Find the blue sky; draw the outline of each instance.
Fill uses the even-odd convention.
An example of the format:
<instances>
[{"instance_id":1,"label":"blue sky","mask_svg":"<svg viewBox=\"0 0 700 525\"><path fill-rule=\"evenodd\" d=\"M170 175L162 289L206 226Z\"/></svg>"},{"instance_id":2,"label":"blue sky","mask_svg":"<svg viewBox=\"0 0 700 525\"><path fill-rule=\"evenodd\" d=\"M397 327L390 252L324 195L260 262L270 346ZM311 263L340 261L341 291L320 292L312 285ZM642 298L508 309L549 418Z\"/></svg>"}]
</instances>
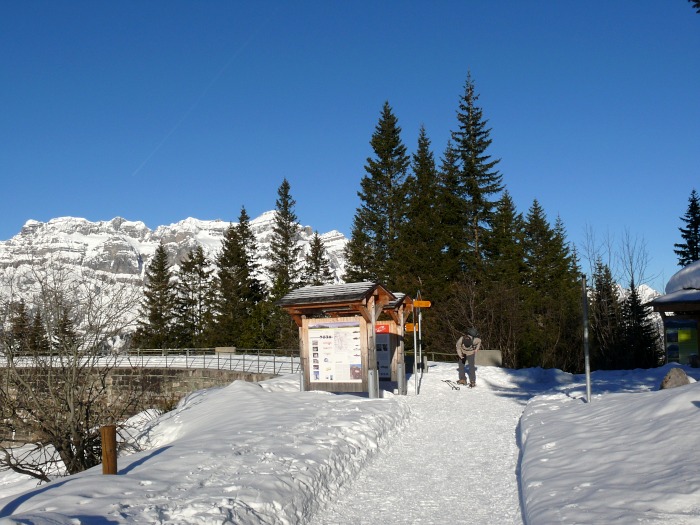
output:
<instances>
[{"instance_id":1,"label":"blue sky","mask_svg":"<svg viewBox=\"0 0 700 525\"><path fill-rule=\"evenodd\" d=\"M0 241L13 237L27 220L74 216L96 221L118 217L143 221L151 228L188 218L236 220L243 205L252 217L273 208L281 180L288 178L300 222L322 232L337 229L349 236L370 139L384 102L388 100L399 120L405 145L414 151L420 125L425 125L437 159L456 125L457 103L470 70L494 139L489 154L501 159L499 172L522 213L538 198L552 223L561 216L571 242L582 248L590 231L600 241L628 236L644 246L649 258L646 275L658 290L678 268L673 249L692 188L700 189L700 17L686 0L512 1L328 1L180 1L62 2L29 0L0 2L0 105L0 167L3 201L0 207Z\"/></svg>"}]
</instances>

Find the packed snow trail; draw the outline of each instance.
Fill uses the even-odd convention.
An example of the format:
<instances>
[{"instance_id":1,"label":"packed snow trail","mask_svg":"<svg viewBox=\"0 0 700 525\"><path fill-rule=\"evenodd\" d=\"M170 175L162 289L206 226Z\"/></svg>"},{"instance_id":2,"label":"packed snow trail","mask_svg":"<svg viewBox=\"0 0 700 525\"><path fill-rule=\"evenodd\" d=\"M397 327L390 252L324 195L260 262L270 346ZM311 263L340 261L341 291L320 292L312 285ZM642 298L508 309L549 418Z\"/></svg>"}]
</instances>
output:
<instances>
[{"instance_id":1,"label":"packed snow trail","mask_svg":"<svg viewBox=\"0 0 700 525\"><path fill-rule=\"evenodd\" d=\"M352 524L454 523L487 524L522 524L518 480L519 449L517 442L517 426L526 403L533 393L513 383L506 372L494 367L480 367L477 372L477 388L471 389L464 386L454 391L443 379L457 379L456 365L436 364L420 379L420 393L415 396L415 383L411 379L408 389L413 418L404 429L340 494L337 501L318 511L311 525Z\"/></svg>"}]
</instances>

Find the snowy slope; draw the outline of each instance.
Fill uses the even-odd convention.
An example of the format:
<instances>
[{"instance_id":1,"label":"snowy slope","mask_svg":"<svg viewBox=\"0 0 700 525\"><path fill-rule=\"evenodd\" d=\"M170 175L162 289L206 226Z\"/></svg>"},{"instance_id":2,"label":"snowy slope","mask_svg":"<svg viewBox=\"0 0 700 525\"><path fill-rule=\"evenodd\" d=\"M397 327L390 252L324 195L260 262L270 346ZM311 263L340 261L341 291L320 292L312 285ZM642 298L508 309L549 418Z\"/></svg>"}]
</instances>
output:
<instances>
[{"instance_id":1,"label":"snowy slope","mask_svg":"<svg viewBox=\"0 0 700 525\"><path fill-rule=\"evenodd\" d=\"M119 459L119 476L102 476L99 468L26 491L11 474L0 480L0 523L64 524L133 523L300 523L325 524L390 523L527 523L532 525L560 523L700 523L700 508L693 494L700 486L700 462L695 451L700 401L700 383L662 392L656 390L667 369L593 373L593 402L584 403L585 379L555 370L479 368L477 390L451 390L443 380L456 377L455 365L432 363L416 389L415 376L409 383L409 396L386 394L383 399L298 391L298 376L287 376L259 384L236 382L227 387L192 394L178 409L150 423L143 431L145 451ZM699 370L684 369L697 377Z\"/></svg>"}]
</instances>

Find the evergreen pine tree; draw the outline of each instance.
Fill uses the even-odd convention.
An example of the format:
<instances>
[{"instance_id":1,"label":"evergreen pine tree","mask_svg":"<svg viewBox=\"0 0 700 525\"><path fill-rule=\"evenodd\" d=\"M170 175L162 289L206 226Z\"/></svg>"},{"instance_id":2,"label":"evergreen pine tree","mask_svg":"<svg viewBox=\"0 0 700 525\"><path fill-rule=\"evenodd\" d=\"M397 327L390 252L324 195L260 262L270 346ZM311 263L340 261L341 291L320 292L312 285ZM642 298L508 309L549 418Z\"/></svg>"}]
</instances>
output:
<instances>
[{"instance_id":1,"label":"evergreen pine tree","mask_svg":"<svg viewBox=\"0 0 700 525\"><path fill-rule=\"evenodd\" d=\"M553 261L551 259L557 255L552 249L554 242L554 232L547 220L544 210L535 198L527 214L524 231L525 235L524 240L526 271L524 276L526 284L537 292L548 293L552 282Z\"/></svg>"},{"instance_id":2,"label":"evergreen pine tree","mask_svg":"<svg viewBox=\"0 0 700 525\"><path fill-rule=\"evenodd\" d=\"M685 224L685 228L680 227L681 236L684 242L675 244L675 253L678 257L678 262L679 266L684 267L693 262L700 260L700 198L694 188L689 198L689 203L685 214L681 219Z\"/></svg>"},{"instance_id":3,"label":"evergreen pine tree","mask_svg":"<svg viewBox=\"0 0 700 525\"><path fill-rule=\"evenodd\" d=\"M201 246L198 245L188 253L187 258L181 262L176 289L175 307L176 330L180 347L198 348L207 346L210 342L209 337L213 321L214 290L212 284L212 276L213 272Z\"/></svg>"},{"instance_id":4,"label":"evergreen pine tree","mask_svg":"<svg viewBox=\"0 0 700 525\"><path fill-rule=\"evenodd\" d=\"M346 272L344 276L345 282L377 282L379 278L374 260L372 247L368 233L369 229L366 224L364 215L357 213L353 219L351 229L351 236L346 245L344 251L346 262Z\"/></svg>"},{"instance_id":5,"label":"evergreen pine tree","mask_svg":"<svg viewBox=\"0 0 700 525\"><path fill-rule=\"evenodd\" d=\"M278 198L276 202L275 216L271 244L271 255L272 263L270 267L270 274L272 285L271 295L275 301L299 286L301 279L301 272L299 260L301 249L298 243L298 220L294 210L296 202L291 196L289 183L285 178L278 190Z\"/></svg>"},{"instance_id":6,"label":"evergreen pine tree","mask_svg":"<svg viewBox=\"0 0 700 525\"><path fill-rule=\"evenodd\" d=\"M460 100L457 114L458 129L452 132L452 138L459 160L460 196L467 204L467 213L464 219L465 235L469 245L468 249L469 253L465 254L464 261L468 270L478 269L483 258L483 247L485 235L490 228L493 212L496 202L495 197L502 191L502 177L495 167L499 160L493 160L486 152L492 141L487 123L483 116L483 111L477 104L479 96L475 90L475 85L469 73Z\"/></svg>"},{"instance_id":7,"label":"evergreen pine tree","mask_svg":"<svg viewBox=\"0 0 700 525\"><path fill-rule=\"evenodd\" d=\"M623 347L621 351L624 359L621 364L623 369L646 368L653 368L661 365L662 355L659 338L651 319L651 309L642 303L635 281L631 279L629 294L624 302L622 310L623 316Z\"/></svg>"},{"instance_id":8,"label":"evergreen pine tree","mask_svg":"<svg viewBox=\"0 0 700 525\"><path fill-rule=\"evenodd\" d=\"M387 265L394 278L395 290L413 294L419 289L435 300L444 294L445 281L436 269L441 265L442 254L440 240L442 231L438 214L438 186L439 180L434 158L425 128L421 127L416 151L412 156L411 171L406 178L405 184L406 192L406 219L400 226L396 253Z\"/></svg>"},{"instance_id":9,"label":"evergreen pine tree","mask_svg":"<svg viewBox=\"0 0 700 525\"><path fill-rule=\"evenodd\" d=\"M436 201L436 215L439 219L440 229L436 238L439 243L441 255L441 262L436 270L444 281L448 283L456 281L459 274L465 270L464 255L467 251L465 228L465 219L468 213L467 202L464 198L460 183L460 173L458 152L449 140L443 155L439 171L438 195Z\"/></svg>"},{"instance_id":10,"label":"evergreen pine tree","mask_svg":"<svg viewBox=\"0 0 700 525\"><path fill-rule=\"evenodd\" d=\"M389 261L393 260L398 249L398 232L405 215L405 202L404 183L410 160L401 139L401 129L389 103L385 102L381 115L370 142L375 156L368 158L365 167L366 174L361 181L361 190L358 194L361 201L353 222L353 238L357 235L358 239L353 239L346 247L348 266L346 281L357 280L357 277L367 277L391 287L394 285ZM368 243L360 246L359 237ZM355 249L362 253L352 253Z\"/></svg>"},{"instance_id":11,"label":"evergreen pine tree","mask_svg":"<svg viewBox=\"0 0 700 525\"><path fill-rule=\"evenodd\" d=\"M255 236L250 226L250 218L246 211L242 208L237 226L238 239L244 249L245 259L241 267L243 272L241 276L241 282L244 283L241 296L246 306L245 312L246 316L239 344L248 347L266 348L270 346L261 343L265 341L271 341L270 335L265 333L268 322L265 313L268 309L267 297L268 293L266 286L259 278L260 265L258 261L258 249Z\"/></svg>"},{"instance_id":12,"label":"evergreen pine tree","mask_svg":"<svg viewBox=\"0 0 700 525\"><path fill-rule=\"evenodd\" d=\"M245 259L245 251L238 237L237 230L232 224L224 232L221 250L215 260L217 271L214 282L216 290L215 303L215 332L212 337L218 346L238 346L236 339L241 335L243 320L245 316L241 288L242 263Z\"/></svg>"},{"instance_id":13,"label":"evergreen pine tree","mask_svg":"<svg viewBox=\"0 0 700 525\"><path fill-rule=\"evenodd\" d=\"M527 309L531 307L529 289L524 286L527 267L524 260L524 220L517 211L509 194L504 192L496 207L493 218L492 231L483 247L485 257L483 271L478 282L474 277L474 272L467 272L460 268L451 283L448 297L444 298L431 309L438 313L434 321L440 326L435 335L443 348L453 344L457 333L472 325L478 327L489 347L500 349L504 366L515 368L525 365L522 349L522 340L527 338L530 329ZM443 333L452 335L452 340L445 340Z\"/></svg>"},{"instance_id":14,"label":"evergreen pine tree","mask_svg":"<svg viewBox=\"0 0 700 525\"><path fill-rule=\"evenodd\" d=\"M497 204L492 221L492 230L489 239L484 245L485 258L488 265L489 280L505 282L515 285L521 282L521 277L525 270L525 264L523 247L524 227L522 214L518 213L509 192L506 190Z\"/></svg>"},{"instance_id":15,"label":"evergreen pine tree","mask_svg":"<svg viewBox=\"0 0 700 525\"><path fill-rule=\"evenodd\" d=\"M324 243L316 230L311 240L309 248L309 252L305 258L304 273L303 281L305 285L316 286L333 283L333 276L330 270L330 266L327 258Z\"/></svg>"},{"instance_id":16,"label":"evergreen pine tree","mask_svg":"<svg viewBox=\"0 0 700 525\"><path fill-rule=\"evenodd\" d=\"M138 326L131 345L142 348L166 348L175 343L172 332L175 303L175 297L173 280L165 246L161 242L157 247L153 257L146 268L144 288L144 297L140 306Z\"/></svg>"},{"instance_id":17,"label":"evergreen pine tree","mask_svg":"<svg viewBox=\"0 0 700 525\"><path fill-rule=\"evenodd\" d=\"M29 346L33 354L38 355L45 355L49 353L50 348L50 344L49 340L40 310L37 310L32 319L29 336Z\"/></svg>"},{"instance_id":18,"label":"evergreen pine tree","mask_svg":"<svg viewBox=\"0 0 700 525\"><path fill-rule=\"evenodd\" d=\"M621 368L622 336L623 338L622 306L616 285L609 267L599 258L595 261L591 289L589 315L591 338L591 365L593 369L603 369L607 370Z\"/></svg>"},{"instance_id":19,"label":"evergreen pine tree","mask_svg":"<svg viewBox=\"0 0 700 525\"><path fill-rule=\"evenodd\" d=\"M254 236L250 230L249 217L244 207L240 211L238 224L229 226L225 232L221 251L216 259L217 275L215 281L216 293L216 332L213 339L220 345L249 346L252 337L249 332L251 316L255 307L264 297L264 285L256 278L257 266L255 255L257 249Z\"/></svg>"},{"instance_id":20,"label":"evergreen pine tree","mask_svg":"<svg viewBox=\"0 0 700 525\"><path fill-rule=\"evenodd\" d=\"M24 354L28 353L30 349L31 323L31 318L23 299L11 305L10 332L10 344L15 355Z\"/></svg>"},{"instance_id":21,"label":"evergreen pine tree","mask_svg":"<svg viewBox=\"0 0 700 525\"><path fill-rule=\"evenodd\" d=\"M301 247L298 243L299 227L297 217L294 210L296 202L291 196L289 183L285 178L278 190L278 198L276 202L275 217L271 242L271 255L272 263L269 269L272 284L270 296L271 304L261 304L257 309L255 320L259 323L265 323L262 332L271 334L262 337L269 340L273 337L275 346L282 348L296 348L298 344L298 331L296 325L286 312L273 303L301 285L301 270L300 259Z\"/></svg>"},{"instance_id":22,"label":"evergreen pine tree","mask_svg":"<svg viewBox=\"0 0 700 525\"><path fill-rule=\"evenodd\" d=\"M53 331L51 339L51 346L54 351L62 355L71 355L76 356L79 352L80 341L68 306L64 302L59 309L57 319Z\"/></svg>"},{"instance_id":23,"label":"evergreen pine tree","mask_svg":"<svg viewBox=\"0 0 700 525\"><path fill-rule=\"evenodd\" d=\"M535 199L526 218L524 244L526 271L524 275L527 288L526 299L523 306L529 319L522 341L520 366L532 366L553 367L572 372L577 371L582 363L580 357L580 326L581 310L577 263L568 245L563 225L559 218L552 229L539 203Z\"/></svg>"}]
</instances>

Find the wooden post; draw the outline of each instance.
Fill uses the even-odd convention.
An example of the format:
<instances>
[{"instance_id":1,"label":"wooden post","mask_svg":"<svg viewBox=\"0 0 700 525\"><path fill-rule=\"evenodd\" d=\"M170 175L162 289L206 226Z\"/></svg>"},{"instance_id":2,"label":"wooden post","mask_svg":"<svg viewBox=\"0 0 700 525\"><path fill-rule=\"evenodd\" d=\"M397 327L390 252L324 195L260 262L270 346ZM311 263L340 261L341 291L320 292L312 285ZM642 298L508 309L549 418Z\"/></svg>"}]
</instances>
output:
<instances>
[{"instance_id":1,"label":"wooden post","mask_svg":"<svg viewBox=\"0 0 700 525\"><path fill-rule=\"evenodd\" d=\"M116 434L116 425L107 425L100 428L102 444L102 455L103 475L117 475L117 457Z\"/></svg>"}]
</instances>

